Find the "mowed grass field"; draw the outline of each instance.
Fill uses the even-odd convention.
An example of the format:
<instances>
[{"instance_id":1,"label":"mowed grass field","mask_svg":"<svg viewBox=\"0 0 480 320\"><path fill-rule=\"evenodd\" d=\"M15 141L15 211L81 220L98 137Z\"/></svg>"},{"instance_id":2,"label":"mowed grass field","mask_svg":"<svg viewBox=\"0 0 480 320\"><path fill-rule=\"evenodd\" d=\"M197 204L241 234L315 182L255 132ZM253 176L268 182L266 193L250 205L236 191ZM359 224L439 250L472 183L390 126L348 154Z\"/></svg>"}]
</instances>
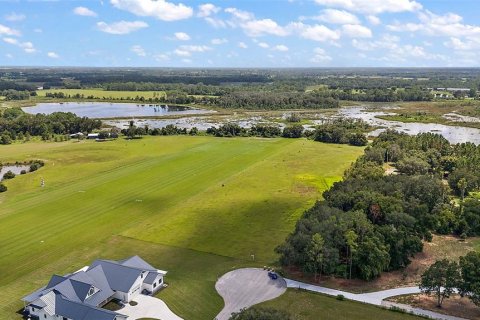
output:
<instances>
[{"instance_id":1,"label":"mowed grass field","mask_svg":"<svg viewBox=\"0 0 480 320\"><path fill-rule=\"evenodd\" d=\"M295 316L295 320L349 320L353 319L358 320L414 320L423 318L412 315L390 311L376 306L350 301L340 301L333 297L305 291L293 289L288 289L286 293L278 298L270 301L264 302L258 306L263 307L272 308L285 311Z\"/></svg>"},{"instance_id":2,"label":"mowed grass field","mask_svg":"<svg viewBox=\"0 0 480 320\"><path fill-rule=\"evenodd\" d=\"M324 144L302 139L285 139L227 138L174 136L170 137L149 137L131 141L123 140L101 143L91 141L51 143L37 142L0 146L0 162L11 162L42 158L47 164L38 171L6 181L9 191L0 195L0 319L14 319L16 311L22 307L21 297L46 283L52 274L62 274L75 271L97 258L118 259L138 254L157 267L169 271L166 279L170 286L158 294L175 312L186 319L211 319L222 309L223 301L213 288L217 278L231 269L246 266L259 266L276 263L275 249L292 230L298 217L319 198L322 192L341 177L345 169L363 152L363 148ZM45 181L45 188L39 187L42 177Z\"/></svg>"},{"instance_id":3,"label":"mowed grass field","mask_svg":"<svg viewBox=\"0 0 480 320\"><path fill-rule=\"evenodd\" d=\"M48 89L46 90L37 90L37 95L40 97L45 97L47 93L63 92L65 95L69 95L73 96L77 94L84 95L85 99L89 96L99 99L128 99L126 98L134 99L136 96L143 97L146 99L158 97L163 97L166 93L163 91L106 91L102 89Z\"/></svg>"}]
</instances>

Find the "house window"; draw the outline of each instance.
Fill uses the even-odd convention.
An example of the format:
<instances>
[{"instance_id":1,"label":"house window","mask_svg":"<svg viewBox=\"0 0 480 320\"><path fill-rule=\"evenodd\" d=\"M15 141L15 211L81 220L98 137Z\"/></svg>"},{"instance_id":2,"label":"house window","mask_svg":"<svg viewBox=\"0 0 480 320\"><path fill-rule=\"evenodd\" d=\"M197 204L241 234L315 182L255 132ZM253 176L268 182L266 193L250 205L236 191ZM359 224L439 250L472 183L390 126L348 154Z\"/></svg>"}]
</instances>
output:
<instances>
[{"instance_id":1,"label":"house window","mask_svg":"<svg viewBox=\"0 0 480 320\"><path fill-rule=\"evenodd\" d=\"M32 312L35 312L35 308L33 306L32 308Z\"/></svg>"},{"instance_id":2,"label":"house window","mask_svg":"<svg viewBox=\"0 0 480 320\"><path fill-rule=\"evenodd\" d=\"M47 315L45 313L44 316L45 320L47 317Z\"/></svg>"},{"instance_id":3,"label":"house window","mask_svg":"<svg viewBox=\"0 0 480 320\"><path fill-rule=\"evenodd\" d=\"M63 317L63 320L69 320L65 317Z\"/></svg>"},{"instance_id":4,"label":"house window","mask_svg":"<svg viewBox=\"0 0 480 320\"><path fill-rule=\"evenodd\" d=\"M153 288L156 288L157 284L155 282L153 285Z\"/></svg>"}]
</instances>

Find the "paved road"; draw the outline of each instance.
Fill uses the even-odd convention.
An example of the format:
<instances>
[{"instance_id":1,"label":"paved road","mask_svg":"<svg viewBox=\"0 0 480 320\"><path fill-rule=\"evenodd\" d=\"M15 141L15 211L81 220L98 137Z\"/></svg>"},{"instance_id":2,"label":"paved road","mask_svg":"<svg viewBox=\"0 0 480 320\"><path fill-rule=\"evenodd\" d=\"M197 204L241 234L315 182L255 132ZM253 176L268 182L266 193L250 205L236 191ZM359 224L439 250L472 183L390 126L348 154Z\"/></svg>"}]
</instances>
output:
<instances>
[{"instance_id":1,"label":"paved road","mask_svg":"<svg viewBox=\"0 0 480 320\"><path fill-rule=\"evenodd\" d=\"M296 281L287 279L285 279L288 288L298 288L314 292L316 292L332 296L342 295L347 299L379 306L390 307L395 306L417 315L427 316L433 319L446 320L466 320L468 319L445 315L438 313L418 308L410 307L412 306L383 301L390 297L409 294L413 294L422 293L418 287L406 287L361 294L356 294L344 291L332 289Z\"/></svg>"},{"instance_id":2,"label":"paved road","mask_svg":"<svg viewBox=\"0 0 480 320\"><path fill-rule=\"evenodd\" d=\"M239 269L229 272L221 277L217 282L215 286L219 294L223 297L225 304L224 308L216 317L217 320L227 320L233 312L237 312L244 308L247 308L259 303L276 298L284 293L287 287L285 281L280 278L277 280L271 280L265 270L256 268L246 268L244 269Z\"/></svg>"},{"instance_id":3,"label":"paved road","mask_svg":"<svg viewBox=\"0 0 480 320\"><path fill-rule=\"evenodd\" d=\"M123 314L128 316L128 320L134 320L142 318L148 318L164 320L184 320L175 314L174 314L163 301L157 298L140 294L138 297L134 298L134 301L138 303L136 306L127 305L123 308L117 311L118 313Z\"/></svg>"}]
</instances>

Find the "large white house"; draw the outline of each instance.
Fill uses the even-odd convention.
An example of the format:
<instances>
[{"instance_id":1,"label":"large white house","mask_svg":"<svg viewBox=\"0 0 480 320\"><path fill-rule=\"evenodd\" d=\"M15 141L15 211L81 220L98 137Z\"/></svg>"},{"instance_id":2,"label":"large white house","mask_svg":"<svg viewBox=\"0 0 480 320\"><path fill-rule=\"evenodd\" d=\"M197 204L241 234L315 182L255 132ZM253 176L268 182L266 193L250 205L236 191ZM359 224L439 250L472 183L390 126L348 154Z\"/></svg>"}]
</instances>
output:
<instances>
[{"instance_id":1,"label":"large white house","mask_svg":"<svg viewBox=\"0 0 480 320\"><path fill-rule=\"evenodd\" d=\"M139 257L135 256L119 261L105 260L96 260L90 265L74 273L63 276L53 275L47 285L22 299L25 303L25 313L33 318L52 320L125 320L128 316L100 308L113 299L117 299L125 303L132 301L141 293L152 294L159 290L163 285L166 271L156 269Z\"/></svg>"}]
</instances>

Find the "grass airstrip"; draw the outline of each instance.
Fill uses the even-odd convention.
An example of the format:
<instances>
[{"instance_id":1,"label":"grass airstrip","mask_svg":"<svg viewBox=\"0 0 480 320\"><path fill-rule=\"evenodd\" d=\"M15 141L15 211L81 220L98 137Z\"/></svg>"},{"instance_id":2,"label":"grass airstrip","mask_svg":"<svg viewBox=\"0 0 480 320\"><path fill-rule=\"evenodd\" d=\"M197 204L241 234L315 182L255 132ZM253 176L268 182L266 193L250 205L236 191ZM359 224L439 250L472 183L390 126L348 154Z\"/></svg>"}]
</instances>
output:
<instances>
[{"instance_id":1,"label":"grass airstrip","mask_svg":"<svg viewBox=\"0 0 480 320\"><path fill-rule=\"evenodd\" d=\"M7 181L8 191L0 196L0 319L20 318L14 314L22 307L21 297L46 283L53 273L62 274L75 271L97 258L115 259L137 254L161 269L168 270L167 280L169 287L160 292L159 297L165 300L172 310L186 319L213 319L224 304L213 288L217 278L234 267L271 265L277 259L274 250L292 230L298 217L320 197L322 192L341 177L345 169L363 152L362 148L324 144L302 139L276 139L192 137L175 136L171 137L150 137L129 141L123 139L107 142L80 141L18 143L0 147L0 162L4 163L42 158L47 164L38 171ZM43 177L46 186L39 186Z\"/></svg>"}]
</instances>

